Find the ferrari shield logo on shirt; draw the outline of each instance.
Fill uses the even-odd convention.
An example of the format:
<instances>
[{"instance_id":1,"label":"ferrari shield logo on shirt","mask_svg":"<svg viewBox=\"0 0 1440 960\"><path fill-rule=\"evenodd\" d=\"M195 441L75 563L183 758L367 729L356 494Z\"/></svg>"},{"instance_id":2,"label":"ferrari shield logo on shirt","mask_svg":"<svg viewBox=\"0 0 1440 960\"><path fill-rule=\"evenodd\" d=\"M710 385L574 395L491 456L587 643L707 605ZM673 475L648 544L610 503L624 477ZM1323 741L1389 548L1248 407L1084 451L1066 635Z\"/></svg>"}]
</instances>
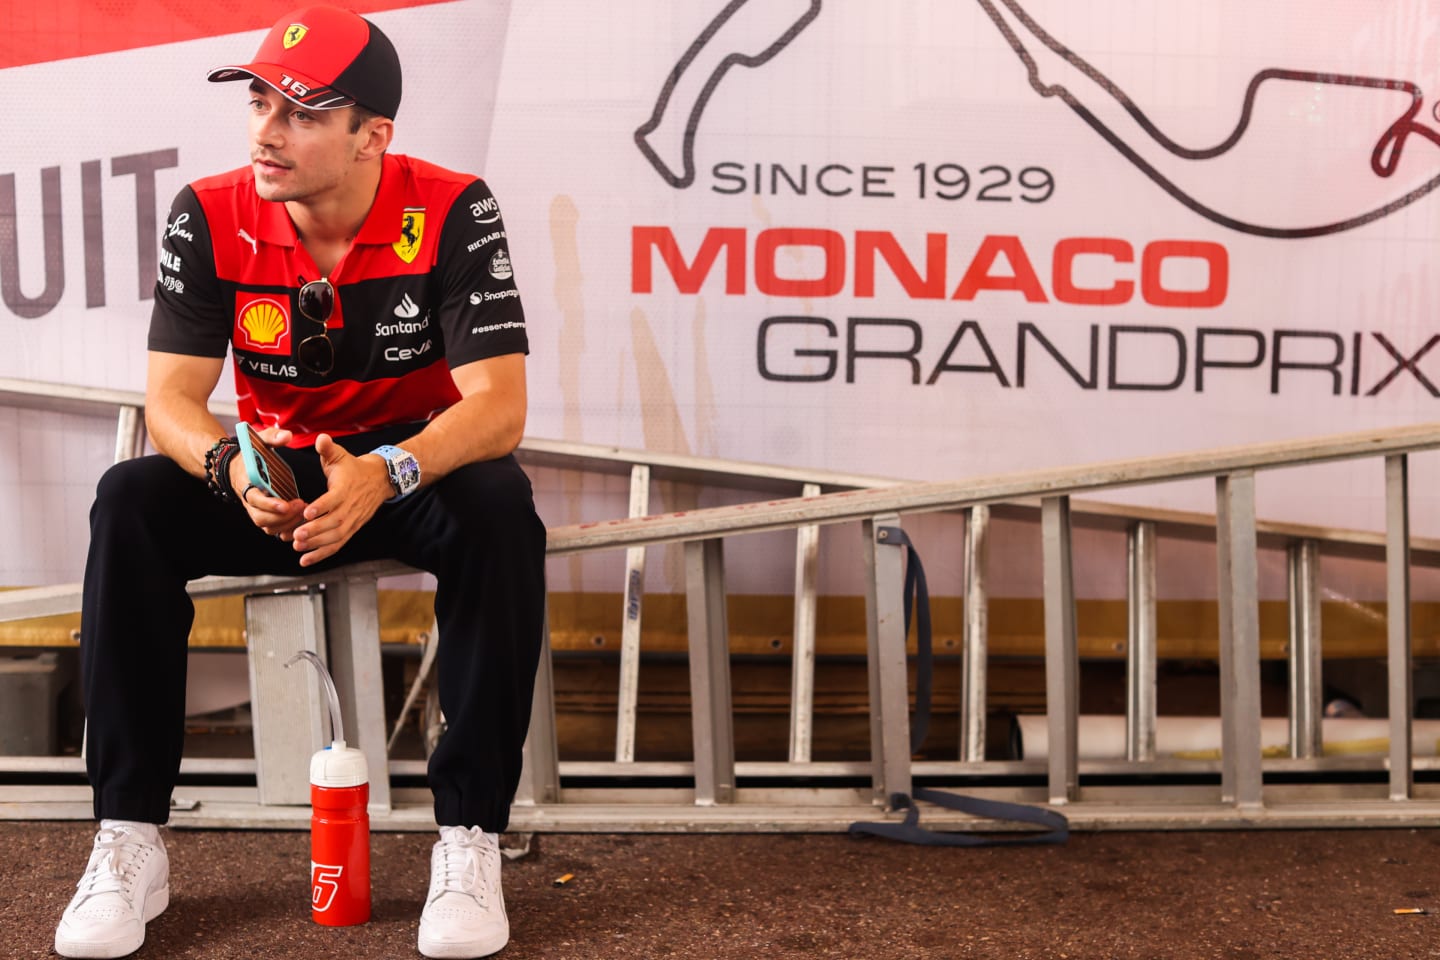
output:
<instances>
[{"instance_id":1,"label":"ferrari shield logo on shirt","mask_svg":"<svg viewBox=\"0 0 1440 960\"><path fill-rule=\"evenodd\" d=\"M291 332L290 313L288 303L271 295L261 294L247 294L242 292L237 295L236 304L234 343L239 348L263 353L288 355Z\"/></svg>"},{"instance_id":2,"label":"ferrari shield logo on shirt","mask_svg":"<svg viewBox=\"0 0 1440 960\"><path fill-rule=\"evenodd\" d=\"M424 208L406 208L403 213L399 239L392 244L392 248L401 259L408 264L414 261L419 252L423 236L425 217Z\"/></svg>"},{"instance_id":3,"label":"ferrari shield logo on shirt","mask_svg":"<svg viewBox=\"0 0 1440 960\"><path fill-rule=\"evenodd\" d=\"M302 24L296 23L292 23L287 29L284 35L282 42L284 48L288 49L292 48L301 42L308 32L308 28Z\"/></svg>"}]
</instances>

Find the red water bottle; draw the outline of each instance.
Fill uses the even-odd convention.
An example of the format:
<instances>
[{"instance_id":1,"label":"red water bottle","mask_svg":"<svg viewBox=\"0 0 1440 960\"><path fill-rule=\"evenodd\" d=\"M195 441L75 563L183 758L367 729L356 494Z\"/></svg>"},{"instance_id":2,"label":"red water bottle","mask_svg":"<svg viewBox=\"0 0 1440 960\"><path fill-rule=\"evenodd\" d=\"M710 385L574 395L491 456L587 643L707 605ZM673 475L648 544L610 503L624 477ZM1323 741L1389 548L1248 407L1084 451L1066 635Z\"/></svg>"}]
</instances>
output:
<instances>
[{"instance_id":1,"label":"red water bottle","mask_svg":"<svg viewBox=\"0 0 1440 960\"><path fill-rule=\"evenodd\" d=\"M336 740L331 746L316 752L312 758L310 772L312 810L311 831L311 862L312 918L319 924L335 926L358 924L368 921L371 909L368 802L368 782L365 756L358 749L347 747L343 740Z\"/></svg>"},{"instance_id":2,"label":"red water bottle","mask_svg":"<svg viewBox=\"0 0 1440 960\"><path fill-rule=\"evenodd\" d=\"M307 657L319 671L330 697L333 743L312 755L310 774L312 811L311 830L311 902L313 920L321 925L344 926L368 922L371 910L367 763L361 750L346 746L336 690L326 668L315 654L303 650L285 665Z\"/></svg>"}]
</instances>

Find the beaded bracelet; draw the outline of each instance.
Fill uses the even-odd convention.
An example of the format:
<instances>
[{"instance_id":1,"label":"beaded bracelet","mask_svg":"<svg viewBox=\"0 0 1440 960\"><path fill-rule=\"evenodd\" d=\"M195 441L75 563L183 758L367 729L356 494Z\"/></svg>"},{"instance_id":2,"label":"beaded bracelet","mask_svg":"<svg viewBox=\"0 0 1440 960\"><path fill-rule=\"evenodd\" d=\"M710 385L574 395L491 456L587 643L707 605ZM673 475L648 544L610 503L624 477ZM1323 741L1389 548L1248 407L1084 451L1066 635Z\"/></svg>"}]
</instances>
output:
<instances>
[{"instance_id":1,"label":"beaded bracelet","mask_svg":"<svg viewBox=\"0 0 1440 960\"><path fill-rule=\"evenodd\" d=\"M229 480L229 465L239 451L238 441L233 437L223 437L216 440L205 455L205 476L207 488L218 498L224 501L238 501Z\"/></svg>"},{"instance_id":2,"label":"beaded bracelet","mask_svg":"<svg viewBox=\"0 0 1440 960\"><path fill-rule=\"evenodd\" d=\"M240 502L234 491L231 479L230 466L233 459L240 455L238 444L227 446L217 459L215 471L216 481L221 487L223 493L222 498L230 502Z\"/></svg>"}]
</instances>

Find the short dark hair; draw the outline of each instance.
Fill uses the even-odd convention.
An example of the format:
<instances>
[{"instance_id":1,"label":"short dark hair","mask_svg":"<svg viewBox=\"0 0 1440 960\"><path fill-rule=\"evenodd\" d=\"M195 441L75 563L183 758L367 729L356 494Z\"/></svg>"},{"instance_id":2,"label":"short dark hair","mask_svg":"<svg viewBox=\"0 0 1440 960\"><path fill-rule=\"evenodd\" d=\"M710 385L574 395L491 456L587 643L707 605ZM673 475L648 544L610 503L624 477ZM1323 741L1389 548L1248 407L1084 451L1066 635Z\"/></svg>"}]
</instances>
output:
<instances>
[{"instance_id":1,"label":"short dark hair","mask_svg":"<svg viewBox=\"0 0 1440 960\"><path fill-rule=\"evenodd\" d=\"M350 107L349 133L356 133L367 120L383 117L380 113L357 103Z\"/></svg>"}]
</instances>

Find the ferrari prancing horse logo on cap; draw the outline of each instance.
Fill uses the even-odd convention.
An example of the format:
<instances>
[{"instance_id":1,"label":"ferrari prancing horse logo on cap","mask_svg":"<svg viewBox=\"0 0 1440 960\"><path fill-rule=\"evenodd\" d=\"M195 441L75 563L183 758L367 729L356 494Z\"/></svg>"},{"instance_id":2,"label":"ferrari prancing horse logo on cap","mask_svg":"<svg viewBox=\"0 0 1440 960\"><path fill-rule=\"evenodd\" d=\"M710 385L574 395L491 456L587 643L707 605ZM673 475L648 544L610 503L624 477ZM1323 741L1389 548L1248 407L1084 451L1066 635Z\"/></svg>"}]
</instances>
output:
<instances>
[{"instance_id":1,"label":"ferrari prancing horse logo on cap","mask_svg":"<svg viewBox=\"0 0 1440 960\"><path fill-rule=\"evenodd\" d=\"M403 213L400 236L392 245L392 250L407 264L414 262L420 250L424 230L425 214L424 208L406 208Z\"/></svg>"},{"instance_id":2,"label":"ferrari prancing horse logo on cap","mask_svg":"<svg viewBox=\"0 0 1440 960\"><path fill-rule=\"evenodd\" d=\"M285 49L291 49L302 41L308 32L308 27L298 23L293 23L286 28L282 43Z\"/></svg>"}]
</instances>

